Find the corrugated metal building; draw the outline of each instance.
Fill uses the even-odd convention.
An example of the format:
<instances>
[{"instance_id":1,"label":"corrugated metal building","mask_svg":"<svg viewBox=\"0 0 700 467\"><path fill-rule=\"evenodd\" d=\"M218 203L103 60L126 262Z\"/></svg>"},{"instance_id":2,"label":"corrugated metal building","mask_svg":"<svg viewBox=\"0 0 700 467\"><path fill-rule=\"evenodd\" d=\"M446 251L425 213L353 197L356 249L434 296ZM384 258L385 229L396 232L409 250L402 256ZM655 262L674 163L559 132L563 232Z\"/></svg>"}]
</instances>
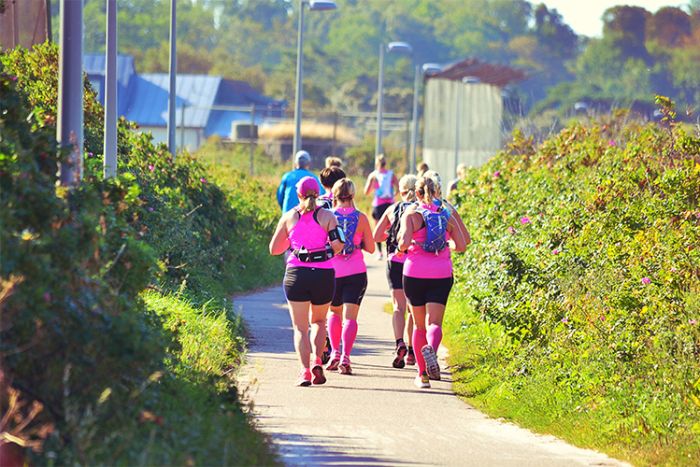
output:
<instances>
[{"instance_id":1,"label":"corrugated metal building","mask_svg":"<svg viewBox=\"0 0 700 467\"><path fill-rule=\"evenodd\" d=\"M425 98L423 159L432 170L436 170L446 182L456 176L456 168L460 163L475 167L483 165L501 149L501 135L503 106L502 88L523 81L526 77L523 71L506 66L484 62L474 58L470 58L445 65L442 72L433 72L425 75L426 85Z\"/></svg>"},{"instance_id":2,"label":"corrugated metal building","mask_svg":"<svg viewBox=\"0 0 700 467\"><path fill-rule=\"evenodd\" d=\"M208 136L217 135L224 139L231 139L232 124L239 121L247 123L251 122L250 107L255 105L255 121L259 124L270 118L279 118L284 116L288 103L263 96L246 82L227 80L219 76L184 74L178 74L176 82L176 124L178 128L176 134L177 146L185 145L189 150L195 150ZM117 92L118 114L139 125L140 131L153 133L154 142L167 142L167 127L169 78L168 74L135 74L133 56L119 55L117 61L118 88ZM98 95L98 100L103 103L105 54L85 54L84 69Z\"/></svg>"}]
</instances>

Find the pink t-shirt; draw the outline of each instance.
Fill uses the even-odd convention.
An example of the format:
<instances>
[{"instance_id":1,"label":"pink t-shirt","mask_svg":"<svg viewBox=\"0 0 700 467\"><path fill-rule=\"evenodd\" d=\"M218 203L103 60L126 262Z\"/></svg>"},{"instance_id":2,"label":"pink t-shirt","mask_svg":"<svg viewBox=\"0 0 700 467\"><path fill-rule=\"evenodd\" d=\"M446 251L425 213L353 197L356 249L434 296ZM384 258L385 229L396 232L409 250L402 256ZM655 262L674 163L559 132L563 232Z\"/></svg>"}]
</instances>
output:
<instances>
[{"instance_id":1,"label":"pink t-shirt","mask_svg":"<svg viewBox=\"0 0 700 467\"><path fill-rule=\"evenodd\" d=\"M307 212L301 216L297 223L291 228L288 234L292 250L304 247L309 251L314 251L324 249L329 240L328 233L314 218L314 212ZM322 269L331 269L334 267L331 260L320 262L309 263L300 261L294 254L289 254L287 260L287 268L294 267L306 267Z\"/></svg>"},{"instance_id":2,"label":"pink t-shirt","mask_svg":"<svg viewBox=\"0 0 700 467\"><path fill-rule=\"evenodd\" d=\"M361 248L359 246L362 240L362 234L357 229L352 239L347 240L352 242L357 248L349 255L337 255L332 258L333 267L335 268L335 278L343 277L366 272L366 266ZM346 216L356 210L352 207L341 207L334 210Z\"/></svg>"},{"instance_id":3,"label":"pink t-shirt","mask_svg":"<svg viewBox=\"0 0 700 467\"><path fill-rule=\"evenodd\" d=\"M433 253L427 252L417 244L412 242L408 249L404 267L404 275L415 278L430 279L439 279L451 277L453 272L451 260L451 255L449 246L437 254ZM414 232L412 238L416 242L424 242L427 236L425 226ZM433 205L422 205L423 208L433 211L437 211L437 206ZM449 233L447 238L449 239Z\"/></svg>"}]
</instances>

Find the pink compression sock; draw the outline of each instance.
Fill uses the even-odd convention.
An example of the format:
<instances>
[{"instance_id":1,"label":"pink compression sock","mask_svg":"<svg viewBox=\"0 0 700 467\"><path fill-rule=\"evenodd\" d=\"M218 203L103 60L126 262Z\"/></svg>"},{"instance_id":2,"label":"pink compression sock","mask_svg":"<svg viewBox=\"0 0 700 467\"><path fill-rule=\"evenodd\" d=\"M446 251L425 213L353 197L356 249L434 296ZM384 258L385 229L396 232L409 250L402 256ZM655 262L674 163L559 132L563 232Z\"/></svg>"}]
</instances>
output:
<instances>
[{"instance_id":1,"label":"pink compression sock","mask_svg":"<svg viewBox=\"0 0 700 467\"><path fill-rule=\"evenodd\" d=\"M440 344L443 336L441 327L437 324L433 324L428 327L427 334L427 339L428 343L432 346L436 353L437 353Z\"/></svg>"},{"instance_id":2,"label":"pink compression sock","mask_svg":"<svg viewBox=\"0 0 700 467\"><path fill-rule=\"evenodd\" d=\"M426 337L426 330L420 330L414 327L413 336L413 345L414 343L416 361L420 373L426 372L426 364L423 356L421 351L424 346L429 344Z\"/></svg>"},{"instance_id":3,"label":"pink compression sock","mask_svg":"<svg viewBox=\"0 0 700 467\"><path fill-rule=\"evenodd\" d=\"M357 320L345 320L342 331L343 354L349 356L351 352L357 335L358 329Z\"/></svg>"},{"instance_id":4,"label":"pink compression sock","mask_svg":"<svg viewBox=\"0 0 700 467\"><path fill-rule=\"evenodd\" d=\"M333 351L339 351L340 347L341 340L342 326L342 321L340 316L335 314L331 313L331 316L327 320L327 329L329 338L331 345Z\"/></svg>"}]
</instances>

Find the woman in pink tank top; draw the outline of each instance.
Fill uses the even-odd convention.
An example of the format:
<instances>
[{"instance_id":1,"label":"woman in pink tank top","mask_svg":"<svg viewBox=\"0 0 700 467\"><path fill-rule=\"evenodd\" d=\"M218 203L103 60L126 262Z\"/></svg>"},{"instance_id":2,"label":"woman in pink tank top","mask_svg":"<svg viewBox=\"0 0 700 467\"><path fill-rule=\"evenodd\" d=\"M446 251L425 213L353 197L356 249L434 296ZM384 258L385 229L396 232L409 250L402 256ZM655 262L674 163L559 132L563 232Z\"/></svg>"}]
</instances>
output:
<instances>
[{"instance_id":1,"label":"woman in pink tank top","mask_svg":"<svg viewBox=\"0 0 700 467\"><path fill-rule=\"evenodd\" d=\"M406 297L403 287L403 271L406 254L397 255L398 229L400 225L400 216L416 203L415 185L418 178L414 175L410 174L402 177L399 182L399 190L402 200L394 204L385 211L374 230L373 235L375 242L382 242L386 240L387 248L387 263L386 272L393 303L393 316L392 320L394 335L396 341L395 356L392 362L393 368L402 368L406 365L414 365L416 361L413 346L413 316L409 311L407 320L406 314L407 308ZM403 339L406 332L408 347Z\"/></svg>"},{"instance_id":2,"label":"woman in pink tank top","mask_svg":"<svg viewBox=\"0 0 700 467\"><path fill-rule=\"evenodd\" d=\"M414 383L420 388L430 388L430 379L440 379L440 371L436 355L442 336L442 323L447 302L453 282L452 267L450 249L460 252L464 252L469 241L465 236L454 216L448 216L443 240L449 240L449 247L433 252L424 250L428 236L427 228L435 228L435 233L442 230L435 227L437 223L431 226L426 225L426 219L434 218L429 213L441 213L440 226L448 214L433 203L436 190L433 180L429 178L421 178L416 185L416 193L419 204L418 208L407 213L402 219L398 245L400 251L408 251L404 267L403 287L414 318L413 344L422 351L416 353L418 368L418 374Z\"/></svg>"},{"instance_id":3,"label":"woman in pink tank top","mask_svg":"<svg viewBox=\"0 0 700 467\"><path fill-rule=\"evenodd\" d=\"M326 317L333 294L335 274L331 257L343 248L342 237L337 237L337 222L335 216L328 210L315 207L320 189L318 182L312 177L304 177L297 184L297 193L300 200L299 205L282 216L272 237L269 248L271 254L279 255L291 250L287 260L284 288L294 329L294 342L301 368L301 373L296 383L297 386L308 386L312 384L322 384L326 381L321 360L326 337ZM311 339L309 335L309 315L311 319ZM311 353L314 354L313 369L311 363Z\"/></svg>"},{"instance_id":4,"label":"woman in pink tank top","mask_svg":"<svg viewBox=\"0 0 700 467\"><path fill-rule=\"evenodd\" d=\"M346 238L345 248L332 259L335 270L335 292L331 305L327 326L332 351L326 370L339 370L341 374L352 374L350 356L358 331L357 318L362 300L367 287L367 271L362 250L373 253L375 249L368 217L356 209L354 202L356 191L352 181L344 177L333 185L334 211L340 229L344 231ZM340 349L342 344L342 354Z\"/></svg>"}]
</instances>

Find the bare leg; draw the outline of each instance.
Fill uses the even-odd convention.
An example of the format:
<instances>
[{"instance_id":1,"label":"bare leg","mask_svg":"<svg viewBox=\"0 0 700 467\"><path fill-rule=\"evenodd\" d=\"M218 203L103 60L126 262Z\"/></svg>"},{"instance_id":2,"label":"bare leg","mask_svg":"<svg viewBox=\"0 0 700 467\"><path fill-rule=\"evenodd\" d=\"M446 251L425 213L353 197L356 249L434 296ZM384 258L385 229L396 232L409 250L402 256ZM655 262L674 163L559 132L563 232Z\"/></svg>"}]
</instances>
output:
<instances>
[{"instance_id":1,"label":"bare leg","mask_svg":"<svg viewBox=\"0 0 700 467\"><path fill-rule=\"evenodd\" d=\"M406 324L406 298L402 289L401 289L391 291L393 306L393 321L392 321L395 339L396 340L404 337L404 332ZM409 337L409 343L412 341Z\"/></svg>"},{"instance_id":2,"label":"bare leg","mask_svg":"<svg viewBox=\"0 0 700 467\"><path fill-rule=\"evenodd\" d=\"M311 345L309 337L309 322L310 302L296 302L288 301L291 319L294 330L294 344L298 359L302 369L309 369L310 365Z\"/></svg>"},{"instance_id":3,"label":"bare leg","mask_svg":"<svg viewBox=\"0 0 700 467\"><path fill-rule=\"evenodd\" d=\"M313 348L313 353L318 359L322 358L322 354L325 346L326 334L326 316L329 308L329 304L325 304L323 305L311 305L311 341Z\"/></svg>"}]
</instances>

